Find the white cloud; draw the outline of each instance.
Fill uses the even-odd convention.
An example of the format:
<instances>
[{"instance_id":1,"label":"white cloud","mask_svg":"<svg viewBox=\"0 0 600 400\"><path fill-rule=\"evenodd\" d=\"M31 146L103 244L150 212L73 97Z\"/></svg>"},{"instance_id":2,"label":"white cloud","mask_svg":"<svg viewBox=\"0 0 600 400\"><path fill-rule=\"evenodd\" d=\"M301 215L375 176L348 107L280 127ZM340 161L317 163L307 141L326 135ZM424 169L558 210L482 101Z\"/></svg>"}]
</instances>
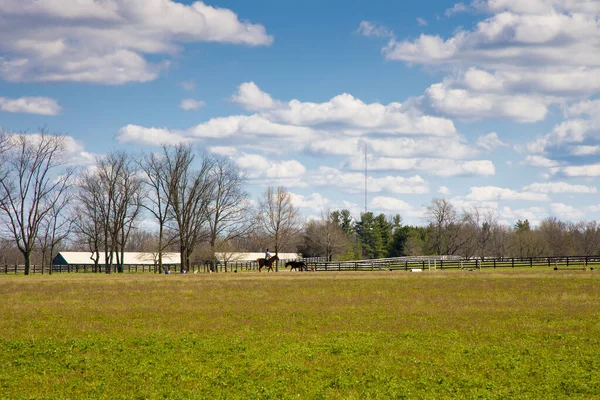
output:
<instances>
[{"instance_id":1,"label":"white cloud","mask_svg":"<svg viewBox=\"0 0 600 400\"><path fill-rule=\"evenodd\" d=\"M92 0L59 0L37 1L5 0L0 5L0 51L4 55L0 59L0 76L9 81L70 81L115 84L130 82L143 82L155 79L160 71L167 66L168 62L151 63L145 59L145 55L169 56L179 51L184 43L205 41L241 44L254 46L271 44L273 40L262 25L241 21L235 13L228 9L213 7L199 1L187 5L171 0L107 0L100 2Z\"/></svg>"},{"instance_id":2,"label":"white cloud","mask_svg":"<svg viewBox=\"0 0 600 400\"><path fill-rule=\"evenodd\" d=\"M458 13L466 12L469 10L467 6L463 3L457 3L451 8L450 8L445 11L445 16L450 17Z\"/></svg>"},{"instance_id":3,"label":"white cloud","mask_svg":"<svg viewBox=\"0 0 600 400\"><path fill-rule=\"evenodd\" d=\"M115 139L120 143L138 143L151 146L172 145L190 141L191 139L184 136L178 133L172 132L165 128L148 128L136 125L130 124L121 128Z\"/></svg>"},{"instance_id":4,"label":"white cloud","mask_svg":"<svg viewBox=\"0 0 600 400\"><path fill-rule=\"evenodd\" d=\"M418 17L417 20L418 25L421 26L427 26L428 24L427 20L423 19L425 18Z\"/></svg>"},{"instance_id":5,"label":"white cloud","mask_svg":"<svg viewBox=\"0 0 600 400\"><path fill-rule=\"evenodd\" d=\"M301 178L306 172L306 168L299 162L295 160L274 161L257 154L243 154L235 159L235 162L246 171L248 178L255 179L261 179L265 178L274 179L278 179Z\"/></svg>"},{"instance_id":6,"label":"white cloud","mask_svg":"<svg viewBox=\"0 0 600 400\"><path fill-rule=\"evenodd\" d=\"M539 224L548 214L547 210L544 208L536 206L532 207L516 209L512 209L511 207L506 206L499 209L499 215L506 220L512 221L523 220L527 220L534 226Z\"/></svg>"},{"instance_id":7,"label":"white cloud","mask_svg":"<svg viewBox=\"0 0 600 400\"><path fill-rule=\"evenodd\" d=\"M446 196L451 194L451 191L448 187L444 186L440 186L438 189L438 193Z\"/></svg>"},{"instance_id":8,"label":"white cloud","mask_svg":"<svg viewBox=\"0 0 600 400\"><path fill-rule=\"evenodd\" d=\"M180 103L179 107L186 111L195 110L205 106L206 104L205 102L201 100L187 99L183 99Z\"/></svg>"},{"instance_id":9,"label":"white cloud","mask_svg":"<svg viewBox=\"0 0 600 400\"><path fill-rule=\"evenodd\" d=\"M465 198L468 200L482 201L505 200L541 201L548 201L549 199L546 193L538 193L530 191L525 191L519 192L511 189L492 186L485 186L483 187L471 187L469 193Z\"/></svg>"},{"instance_id":10,"label":"white cloud","mask_svg":"<svg viewBox=\"0 0 600 400\"><path fill-rule=\"evenodd\" d=\"M584 216L583 212L571 206L560 203L551 203L551 212L555 215L559 217L559 218L572 220L580 218Z\"/></svg>"},{"instance_id":11,"label":"white cloud","mask_svg":"<svg viewBox=\"0 0 600 400\"><path fill-rule=\"evenodd\" d=\"M332 202L321 194L319 193L313 193L307 196L302 195L293 193L290 192L292 202L296 207L308 209L318 213L323 213L330 209L332 205Z\"/></svg>"},{"instance_id":12,"label":"white cloud","mask_svg":"<svg viewBox=\"0 0 600 400\"><path fill-rule=\"evenodd\" d=\"M209 151L215 154L231 157L238 154L238 150L234 147L228 146L211 146L210 148L209 146Z\"/></svg>"},{"instance_id":13,"label":"white cloud","mask_svg":"<svg viewBox=\"0 0 600 400\"><path fill-rule=\"evenodd\" d=\"M587 156L594 155L600 153L600 145L584 145L580 146L572 146L570 149L570 153L571 155L580 156Z\"/></svg>"},{"instance_id":14,"label":"white cloud","mask_svg":"<svg viewBox=\"0 0 600 400\"><path fill-rule=\"evenodd\" d=\"M490 176L495 174L495 168L492 162L488 160L458 161L450 159L420 158L402 158L380 157L370 157L368 160L368 169L372 171L376 170L387 171L395 170L400 171L414 170L421 172L426 172L433 175L446 177L467 175ZM348 164L351 169L356 170L360 170L364 169L364 158L358 157L351 158Z\"/></svg>"},{"instance_id":15,"label":"white cloud","mask_svg":"<svg viewBox=\"0 0 600 400\"><path fill-rule=\"evenodd\" d=\"M534 167L549 168L553 167L557 167L561 164L558 161L549 159L543 156L535 155L528 155L522 165L526 165Z\"/></svg>"},{"instance_id":16,"label":"white cloud","mask_svg":"<svg viewBox=\"0 0 600 400\"><path fill-rule=\"evenodd\" d=\"M395 134L423 134L439 136L456 136L456 129L452 121L448 119L424 115L415 108L408 108L396 102L385 105L378 103L365 103L349 94L343 93L323 103L302 102L298 100L292 100L287 103L282 103L274 109L259 114L275 122L297 125L311 126L328 125L338 125L337 129L348 135L363 135L368 133Z\"/></svg>"},{"instance_id":17,"label":"white cloud","mask_svg":"<svg viewBox=\"0 0 600 400\"><path fill-rule=\"evenodd\" d=\"M376 196L371 201L371 207L393 213L400 213L412 210L412 206L406 202L402 200L396 198L381 196Z\"/></svg>"},{"instance_id":18,"label":"white cloud","mask_svg":"<svg viewBox=\"0 0 600 400\"><path fill-rule=\"evenodd\" d=\"M378 177L368 176L367 181L367 187L368 193L374 193L387 192L399 194L426 194L430 191L426 181L421 177L416 175L408 178L397 176L390 176ZM313 184L320 186L338 187L349 193L360 193L364 192L365 186L365 177L363 173L345 173L335 168L321 166L319 170L313 173L311 179Z\"/></svg>"},{"instance_id":19,"label":"white cloud","mask_svg":"<svg viewBox=\"0 0 600 400\"><path fill-rule=\"evenodd\" d=\"M558 174L563 175L569 177L600 177L600 164L593 164L589 165L570 166L554 168L551 170L554 174Z\"/></svg>"},{"instance_id":20,"label":"white cloud","mask_svg":"<svg viewBox=\"0 0 600 400\"><path fill-rule=\"evenodd\" d=\"M361 155L360 159L364 160L364 146L367 145L369 154L375 154L383 156L398 157L416 157L421 156L459 159L468 157L474 154L474 149L464 144L460 138L456 137L449 138L431 137L396 137L380 139L345 137L333 137L329 138L322 138L309 144L309 148L316 153L340 155L352 156Z\"/></svg>"},{"instance_id":21,"label":"white cloud","mask_svg":"<svg viewBox=\"0 0 600 400\"><path fill-rule=\"evenodd\" d=\"M600 31L597 24L600 8L595 1L553 0L530 0L526 1L506 0L477 0L472 3L478 9L491 14L476 24L472 30L458 29L452 36L445 38L435 35L422 35L415 39L391 40L382 50L387 59L429 65L440 65L449 66L456 70L468 70L475 73L464 80L475 78L476 72L481 72L479 78L490 79L498 96L501 88L503 96L493 98L493 103L503 102L502 106L497 107L501 113L520 121L527 121L527 116L518 114L519 107L526 106L533 115L530 120L537 121L544 117L548 103L561 103L551 96L574 97L593 94L600 90ZM445 87L446 96L457 100L461 98L468 102L468 107L478 110L488 107L492 87L487 87L486 96L476 96L470 92L473 88L455 86ZM448 17L456 11L466 11L468 7L460 3L447 11ZM515 96L520 105L511 110L507 95ZM451 90L468 90L452 94ZM452 109L450 100L446 108Z\"/></svg>"},{"instance_id":22,"label":"white cloud","mask_svg":"<svg viewBox=\"0 0 600 400\"><path fill-rule=\"evenodd\" d=\"M479 136L476 141L476 146L488 151L490 151L498 147L504 147L508 145L504 143L498 138L497 132L493 132L486 135Z\"/></svg>"},{"instance_id":23,"label":"white cloud","mask_svg":"<svg viewBox=\"0 0 600 400\"><path fill-rule=\"evenodd\" d=\"M257 114L249 116L233 116L217 118L213 118L188 130L189 134L197 137L210 138L219 138L231 136L255 135L260 136L264 135L290 137L299 137L308 140L316 133L310 128L306 127L275 123Z\"/></svg>"},{"instance_id":24,"label":"white cloud","mask_svg":"<svg viewBox=\"0 0 600 400\"><path fill-rule=\"evenodd\" d=\"M61 107L56 100L46 97L28 97L12 98L0 97L0 111L15 113L26 113L55 116L59 114L61 110Z\"/></svg>"},{"instance_id":25,"label":"white cloud","mask_svg":"<svg viewBox=\"0 0 600 400\"><path fill-rule=\"evenodd\" d=\"M537 139L533 142L528 143L526 147L529 152L534 153L543 153L550 147L558 146L567 143L581 143L588 137L593 128L591 121L578 119L576 120L567 120L555 126L551 132Z\"/></svg>"},{"instance_id":26,"label":"white cloud","mask_svg":"<svg viewBox=\"0 0 600 400\"><path fill-rule=\"evenodd\" d=\"M253 82L247 82L240 85L236 94L231 97L231 101L242 106L246 109L253 111L266 110L274 108L278 106L277 102L275 102L269 94L263 91Z\"/></svg>"},{"instance_id":27,"label":"white cloud","mask_svg":"<svg viewBox=\"0 0 600 400\"><path fill-rule=\"evenodd\" d=\"M393 37L393 32L388 28L382 25L369 21L361 21L358 30L357 28L357 33L367 37Z\"/></svg>"},{"instance_id":28,"label":"white cloud","mask_svg":"<svg viewBox=\"0 0 600 400\"><path fill-rule=\"evenodd\" d=\"M535 183L528 185L523 188L523 191L529 192L544 193L577 193L581 194L592 193L596 193L597 189L596 187L581 185L574 185L564 182L547 182L543 183Z\"/></svg>"},{"instance_id":29,"label":"white cloud","mask_svg":"<svg viewBox=\"0 0 600 400\"><path fill-rule=\"evenodd\" d=\"M548 111L547 106L548 102L544 99L536 96L516 95L508 95L493 93L480 93L464 89L454 89L446 82L431 85L424 93L423 99L437 111L446 115L468 120L475 120L485 118L508 118L520 122L537 122L544 119Z\"/></svg>"}]
</instances>

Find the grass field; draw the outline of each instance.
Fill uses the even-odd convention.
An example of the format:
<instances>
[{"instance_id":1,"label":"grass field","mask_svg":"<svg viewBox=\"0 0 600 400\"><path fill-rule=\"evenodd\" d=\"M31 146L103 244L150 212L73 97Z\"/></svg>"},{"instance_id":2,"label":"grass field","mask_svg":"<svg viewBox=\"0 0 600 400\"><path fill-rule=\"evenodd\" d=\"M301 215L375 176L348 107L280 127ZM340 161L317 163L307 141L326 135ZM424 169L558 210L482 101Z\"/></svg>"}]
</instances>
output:
<instances>
[{"instance_id":1,"label":"grass field","mask_svg":"<svg viewBox=\"0 0 600 400\"><path fill-rule=\"evenodd\" d=\"M452 398L527 399L600 399L600 271L481 271L407 273L403 272L158 275L110 275L0 276L0 399L66 398L157 399L273 399L288 398L329 399Z\"/></svg>"}]
</instances>

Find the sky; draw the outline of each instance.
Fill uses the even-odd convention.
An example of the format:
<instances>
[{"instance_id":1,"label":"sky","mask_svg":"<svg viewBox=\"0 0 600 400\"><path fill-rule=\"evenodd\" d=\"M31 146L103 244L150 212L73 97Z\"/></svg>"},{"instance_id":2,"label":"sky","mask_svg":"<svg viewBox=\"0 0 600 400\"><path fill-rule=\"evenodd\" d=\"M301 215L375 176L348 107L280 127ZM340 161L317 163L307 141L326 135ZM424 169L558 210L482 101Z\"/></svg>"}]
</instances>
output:
<instances>
[{"instance_id":1,"label":"sky","mask_svg":"<svg viewBox=\"0 0 600 400\"><path fill-rule=\"evenodd\" d=\"M138 0L1 0L0 5L0 127L9 132L35 133L40 127L68 136L70 160L84 167L112 149L124 149L133 153L159 151L161 144L191 143L202 152L231 156L247 177L246 190L257 200L268 186L285 186L305 217L317 217L333 210L347 208L358 218L363 211L402 215L405 224L424 225L426 208L434 198L446 198L460 211L475 208L496 214L499 221L508 225L526 219L535 224L550 216L566 221L600 220L600 0L478 0L460 3L446 0L415 1L367 0L216 0L212 1ZM365 154L368 179L365 186Z\"/></svg>"}]
</instances>

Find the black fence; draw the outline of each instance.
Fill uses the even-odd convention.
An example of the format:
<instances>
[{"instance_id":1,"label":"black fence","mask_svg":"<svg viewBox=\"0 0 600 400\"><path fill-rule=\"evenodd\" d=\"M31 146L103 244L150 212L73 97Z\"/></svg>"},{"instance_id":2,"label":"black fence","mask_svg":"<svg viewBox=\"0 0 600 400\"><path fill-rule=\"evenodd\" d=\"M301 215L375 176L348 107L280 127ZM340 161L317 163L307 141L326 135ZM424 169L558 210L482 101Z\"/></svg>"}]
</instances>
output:
<instances>
[{"instance_id":1,"label":"black fence","mask_svg":"<svg viewBox=\"0 0 600 400\"><path fill-rule=\"evenodd\" d=\"M258 261L240 261L218 262L204 261L192 263L189 270L185 270L184 273L236 272L249 271L258 271ZM104 273L107 267L103 264L94 265L92 264L83 264L55 265L42 267L36 264L30 265L30 274L71 273ZM115 273L159 273L158 265L139 264L127 264L120 267L114 264L111 267L111 271ZM0 266L0 274L24 274L25 270L25 265L12 265L6 264ZM182 273L180 264L172 265L163 264L163 273ZM313 257L315 258L295 259L294 261L302 260L306 262L322 262L326 261L326 257ZM284 268L286 262L291 260L279 260L278 265L279 269Z\"/></svg>"},{"instance_id":2,"label":"black fence","mask_svg":"<svg viewBox=\"0 0 600 400\"><path fill-rule=\"evenodd\" d=\"M467 270L517 268L523 268L544 267L556 269L583 269L600 267L600 256L564 256L562 257L542 257L508 258L465 259L461 258L439 259L432 257L411 258L401 257L393 259L371 260L336 262L307 263L309 270L320 271L362 271L391 270L418 271L462 269Z\"/></svg>"},{"instance_id":3,"label":"black fence","mask_svg":"<svg viewBox=\"0 0 600 400\"><path fill-rule=\"evenodd\" d=\"M285 261L303 261L307 266L309 271L321 272L332 271L380 271L385 270L392 271L396 270L405 271L458 270L524 268L544 267L551 269L588 269L600 268L600 256L574 256L546 257L465 259L456 257L441 256L439 257L406 257L353 261L327 262L325 257L290 260L280 260L278 268L285 271ZM235 272L258 271L257 261L233 261L225 263L203 262L194 264L184 273ZM67 273L105 273L105 265L52 265L52 272L48 266L43 268L39 265L30 265L30 274ZM158 266L154 265L124 265L120 271L115 264L111 268L112 272L128 273L159 273ZM0 274L24 274L24 265L6 265L0 265ZM163 265L163 274L166 269L170 273L181 273L180 265Z\"/></svg>"}]
</instances>

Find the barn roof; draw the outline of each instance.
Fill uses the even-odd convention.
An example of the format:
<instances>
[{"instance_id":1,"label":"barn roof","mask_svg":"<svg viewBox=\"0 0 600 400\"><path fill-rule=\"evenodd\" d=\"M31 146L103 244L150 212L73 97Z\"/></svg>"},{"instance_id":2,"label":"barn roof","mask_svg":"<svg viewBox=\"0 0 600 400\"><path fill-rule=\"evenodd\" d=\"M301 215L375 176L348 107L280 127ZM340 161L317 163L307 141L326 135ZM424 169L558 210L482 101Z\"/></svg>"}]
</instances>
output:
<instances>
[{"instance_id":1,"label":"barn roof","mask_svg":"<svg viewBox=\"0 0 600 400\"><path fill-rule=\"evenodd\" d=\"M91 258L92 254L91 252L59 252L52 262L56 265L64 263L71 265L93 265L94 263ZM158 257L157 253L141 252L124 252L124 265L154 265L155 261ZM163 264L180 264L180 254L171 252L162 254ZM100 252L99 264L105 264L105 256L103 252ZM113 263L116 262L116 257L113 255Z\"/></svg>"}]
</instances>

